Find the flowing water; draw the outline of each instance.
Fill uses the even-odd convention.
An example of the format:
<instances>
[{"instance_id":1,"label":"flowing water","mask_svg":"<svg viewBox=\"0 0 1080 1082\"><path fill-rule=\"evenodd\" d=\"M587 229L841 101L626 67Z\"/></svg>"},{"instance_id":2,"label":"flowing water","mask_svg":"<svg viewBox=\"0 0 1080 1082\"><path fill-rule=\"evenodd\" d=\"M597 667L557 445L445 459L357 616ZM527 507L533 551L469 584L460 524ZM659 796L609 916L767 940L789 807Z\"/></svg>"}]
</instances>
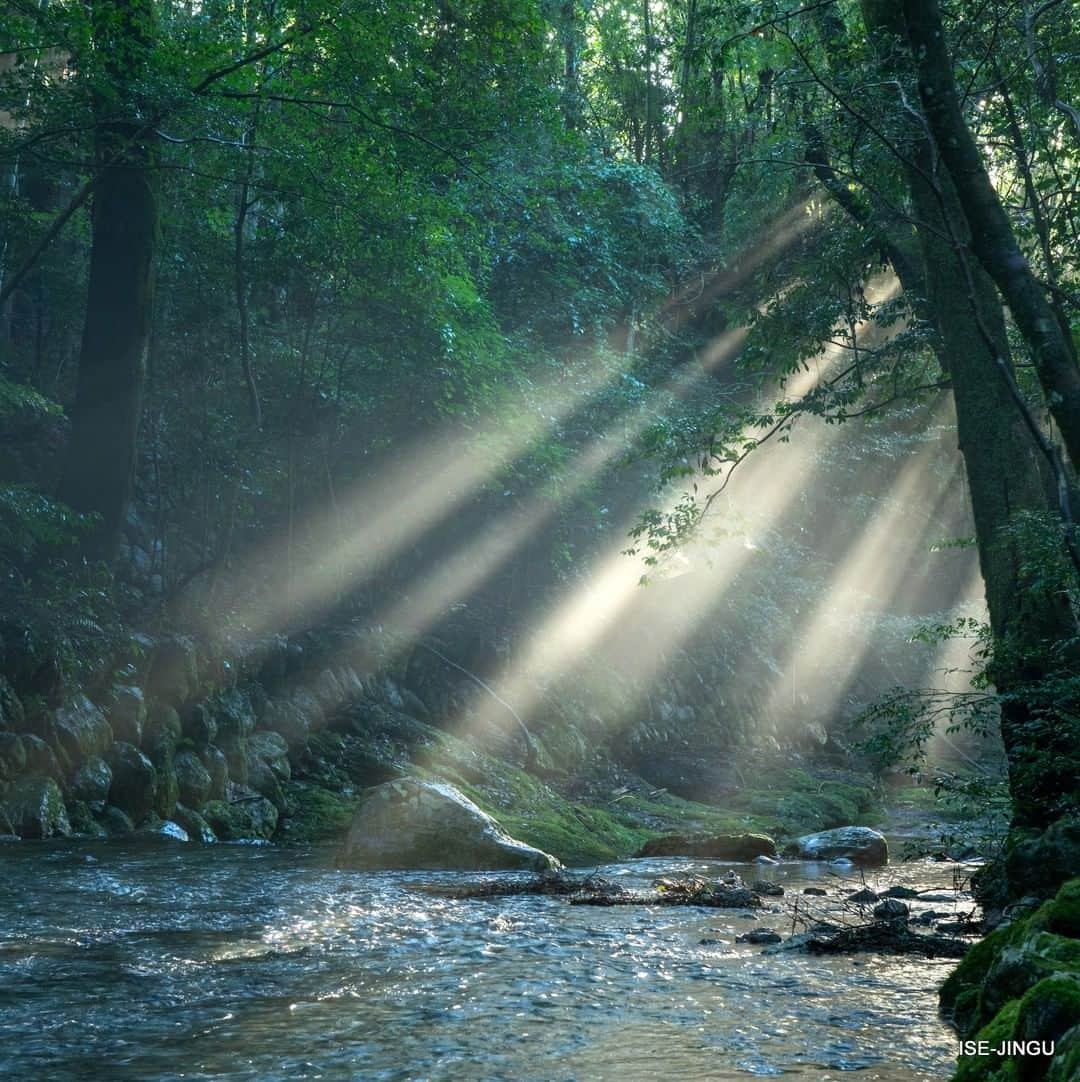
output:
<instances>
[{"instance_id":1,"label":"flowing water","mask_svg":"<svg viewBox=\"0 0 1080 1082\"><path fill-rule=\"evenodd\" d=\"M764 955L760 947L734 944L736 935L758 925L786 931L784 915L681 908L591 908L542 897L454 901L423 890L478 877L424 873L367 874L335 870L329 853L268 847L25 843L0 846L0 1077L16 1079L352 1079L729 1080L782 1075L798 1079L908 1082L947 1078L957 1043L937 1017L935 989L954 963L913 958ZM725 871L717 865L664 859L609 866L601 871L630 886L646 885L658 873ZM856 883L837 882L834 868L787 863L767 873L796 892L814 876L838 898ZM918 863L886 870L876 885L952 886L949 870Z\"/></svg>"}]
</instances>

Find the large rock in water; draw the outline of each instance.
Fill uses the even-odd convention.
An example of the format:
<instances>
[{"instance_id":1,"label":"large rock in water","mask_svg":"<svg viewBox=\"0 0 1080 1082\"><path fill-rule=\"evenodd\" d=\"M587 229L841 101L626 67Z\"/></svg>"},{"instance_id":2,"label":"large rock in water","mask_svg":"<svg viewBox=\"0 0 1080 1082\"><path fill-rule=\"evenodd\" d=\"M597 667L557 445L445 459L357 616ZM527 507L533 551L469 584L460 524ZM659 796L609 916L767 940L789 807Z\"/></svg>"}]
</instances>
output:
<instances>
[{"instance_id":1,"label":"large rock in water","mask_svg":"<svg viewBox=\"0 0 1080 1082\"><path fill-rule=\"evenodd\" d=\"M729 861L752 861L759 856L776 857L776 845L773 839L766 835L749 833L745 834L690 835L669 834L650 839L636 855L640 857L679 856Z\"/></svg>"},{"instance_id":2,"label":"large rock in water","mask_svg":"<svg viewBox=\"0 0 1080 1082\"><path fill-rule=\"evenodd\" d=\"M803 836L791 843L784 851L785 855L804 860L821 861L847 859L855 864L867 866L882 866L888 864L888 846L886 838L878 832L866 827L846 826Z\"/></svg>"},{"instance_id":3,"label":"large rock in water","mask_svg":"<svg viewBox=\"0 0 1080 1082\"><path fill-rule=\"evenodd\" d=\"M450 784L405 778L384 783L371 790L355 813L346 838L340 862L346 866L369 869L457 869L462 870L513 869L544 871L562 867L557 859L508 835L496 821Z\"/></svg>"},{"instance_id":4,"label":"large rock in water","mask_svg":"<svg viewBox=\"0 0 1080 1082\"><path fill-rule=\"evenodd\" d=\"M24 839L44 839L56 836L69 836L72 831L60 789L52 778L26 777L18 781L6 798L6 808L13 830Z\"/></svg>"}]
</instances>

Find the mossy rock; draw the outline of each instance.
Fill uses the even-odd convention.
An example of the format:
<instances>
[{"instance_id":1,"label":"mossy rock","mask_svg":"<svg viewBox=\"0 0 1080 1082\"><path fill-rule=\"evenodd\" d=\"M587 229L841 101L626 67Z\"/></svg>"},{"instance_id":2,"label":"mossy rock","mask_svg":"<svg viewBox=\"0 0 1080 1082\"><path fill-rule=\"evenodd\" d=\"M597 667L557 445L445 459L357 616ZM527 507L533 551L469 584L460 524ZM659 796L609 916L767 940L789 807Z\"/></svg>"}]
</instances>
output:
<instances>
[{"instance_id":1,"label":"mossy rock","mask_svg":"<svg viewBox=\"0 0 1080 1082\"><path fill-rule=\"evenodd\" d=\"M257 839L269 840L275 831L278 820L278 810L262 796L234 803L218 800L207 802L201 814L219 839L226 841Z\"/></svg>"},{"instance_id":2,"label":"mossy rock","mask_svg":"<svg viewBox=\"0 0 1080 1082\"><path fill-rule=\"evenodd\" d=\"M1005 1082L1016 1078L1015 1069L1000 1056L993 1054L985 1056L960 1056L953 1082ZM977 1032L971 1039L980 1042L987 1042L992 1049L1012 1039L1020 1009L1020 1001L1014 1000L1007 1005L992 1021Z\"/></svg>"},{"instance_id":3,"label":"mossy rock","mask_svg":"<svg viewBox=\"0 0 1080 1082\"><path fill-rule=\"evenodd\" d=\"M776 857L777 851L775 840L767 835L751 833L741 834L692 835L670 834L649 839L636 855L640 857L678 856L727 861L751 861L759 856Z\"/></svg>"},{"instance_id":4,"label":"mossy rock","mask_svg":"<svg viewBox=\"0 0 1080 1082\"><path fill-rule=\"evenodd\" d=\"M293 810L291 814L281 819L275 840L294 844L311 844L323 842L340 842L345 835L359 801L359 797L329 790L317 785L301 782L292 782L287 787L287 795Z\"/></svg>"},{"instance_id":5,"label":"mossy rock","mask_svg":"<svg viewBox=\"0 0 1080 1082\"><path fill-rule=\"evenodd\" d=\"M72 830L60 789L55 780L51 778L30 776L19 779L5 798L5 810L15 833L25 839L45 839L57 836L70 836Z\"/></svg>"},{"instance_id":6,"label":"mossy rock","mask_svg":"<svg viewBox=\"0 0 1080 1082\"><path fill-rule=\"evenodd\" d=\"M944 982L940 991L940 1002L943 1013L953 1021L961 1036L968 1036L979 1024L978 1009L969 1014L970 1006L977 1005L981 990L991 966L1003 950L1021 941L1027 932L1028 922L1024 920L1000 927L971 948L957 967ZM961 997L965 1008L961 1011Z\"/></svg>"},{"instance_id":7,"label":"mossy rock","mask_svg":"<svg viewBox=\"0 0 1080 1082\"><path fill-rule=\"evenodd\" d=\"M217 838L212 828L205 818L196 811L181 804L177 804L173 818L192 840L206 844L216 843Z\"/></svg>"},{"instance_id":8,"label":"mossy rock","mask_svg":"<svg viewBox=\"0 0 1080 1082\"><path fill-rule=\"evenodd\" d=\"M1027 991L1020 1002L1014 1033L1015 1038L1022 1041L1034 1041L1055 1045L1071 1029L1080 1022L1080 980L1076 974L1060 972L1043 979ZM1050 1063L1049 1057L1025 1057L1017 1058L1018 1076L1025 1081L1044 1078Z\"/></svg>"},{"instance_id":9,"label":"mossy rock","mask_svg":"<svg viewBox=\"0 0 1080 1082\"><path fill-rule=\"evenodd\" d=\"M73 833L80 836L98 838L108 837L107 831L97 822L87 802L83 800L75 800L68 810L69 819Z\"/></svg>"},{"instance_id":10,"label":"mossy rock","mask_svg":"<svg viewBox=\"0 0 1080 1082\"><path fill-rule=\"evenodd\" d=\"M1055 897L1045 903L1033 916L1030 921L1032 929L1042 929L1063 936L1080 938L1080 877L1063 884Z\"/></svg>"}]
</instances>

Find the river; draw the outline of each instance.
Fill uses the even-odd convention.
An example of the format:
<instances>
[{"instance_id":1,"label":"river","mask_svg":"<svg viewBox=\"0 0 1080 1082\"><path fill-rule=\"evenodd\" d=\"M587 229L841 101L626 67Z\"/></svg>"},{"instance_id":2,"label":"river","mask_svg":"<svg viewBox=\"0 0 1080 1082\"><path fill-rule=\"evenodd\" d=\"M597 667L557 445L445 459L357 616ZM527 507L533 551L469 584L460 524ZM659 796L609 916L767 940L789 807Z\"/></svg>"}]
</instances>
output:
<instances>
[{"instance_id":1,"label":"river","mask_svg":"<svg viewBox=\"0 0 1080 1082\"><path fill-rule=\"evenodd\" d=\"M955 962L909 958L763 955L760 947L734 944L736 935L758 925L785 931L783 916L685 908L591 908L541 896L463 901L430 895L424 888L478 878L426 873L368 874L335 870L329 852L240 845L61 843L5 843L0 851L0 1077L43 1080L278 1079L446 1080L745 1079L783 1075L794 1079L914 1082L948 1077L957 1041L937 1017L936 988ZM726 871L716 865L667 859L608 866L601 871L628 885L646 885L657 873ZM785 864L767 871L792 892L815 880L839 897L851 887L822 865ZM951 871L928 863L889 867L876 884L951 887ZM748 879L762 870L741 868Z\"/></svg>"}]
</instances>

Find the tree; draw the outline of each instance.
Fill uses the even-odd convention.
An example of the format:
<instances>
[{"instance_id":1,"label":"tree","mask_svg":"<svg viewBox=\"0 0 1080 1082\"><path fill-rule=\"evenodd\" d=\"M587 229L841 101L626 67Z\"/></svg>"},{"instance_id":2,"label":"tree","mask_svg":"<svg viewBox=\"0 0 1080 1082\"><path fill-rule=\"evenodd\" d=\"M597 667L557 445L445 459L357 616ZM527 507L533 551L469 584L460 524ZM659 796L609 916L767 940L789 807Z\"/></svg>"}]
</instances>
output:
<instances>
[{"instance_id":1,"label":"tree","mask_svg":"<svg viewBox=\"0 0 1080 1082\"><path fill-rule=\"evenodd\" d=\"M87 543L88 556L110 560L115 553L118 532L132 489L154 297L154 265L158 235L158 213L151 126L140 96L140 82L146 78L154 39L153 0L95 0L92 9L92 54L81 59L94 70L95 162L90 270L71 435L59 498L74 509L99 516Z\"/></svg>"}]
</instances>

